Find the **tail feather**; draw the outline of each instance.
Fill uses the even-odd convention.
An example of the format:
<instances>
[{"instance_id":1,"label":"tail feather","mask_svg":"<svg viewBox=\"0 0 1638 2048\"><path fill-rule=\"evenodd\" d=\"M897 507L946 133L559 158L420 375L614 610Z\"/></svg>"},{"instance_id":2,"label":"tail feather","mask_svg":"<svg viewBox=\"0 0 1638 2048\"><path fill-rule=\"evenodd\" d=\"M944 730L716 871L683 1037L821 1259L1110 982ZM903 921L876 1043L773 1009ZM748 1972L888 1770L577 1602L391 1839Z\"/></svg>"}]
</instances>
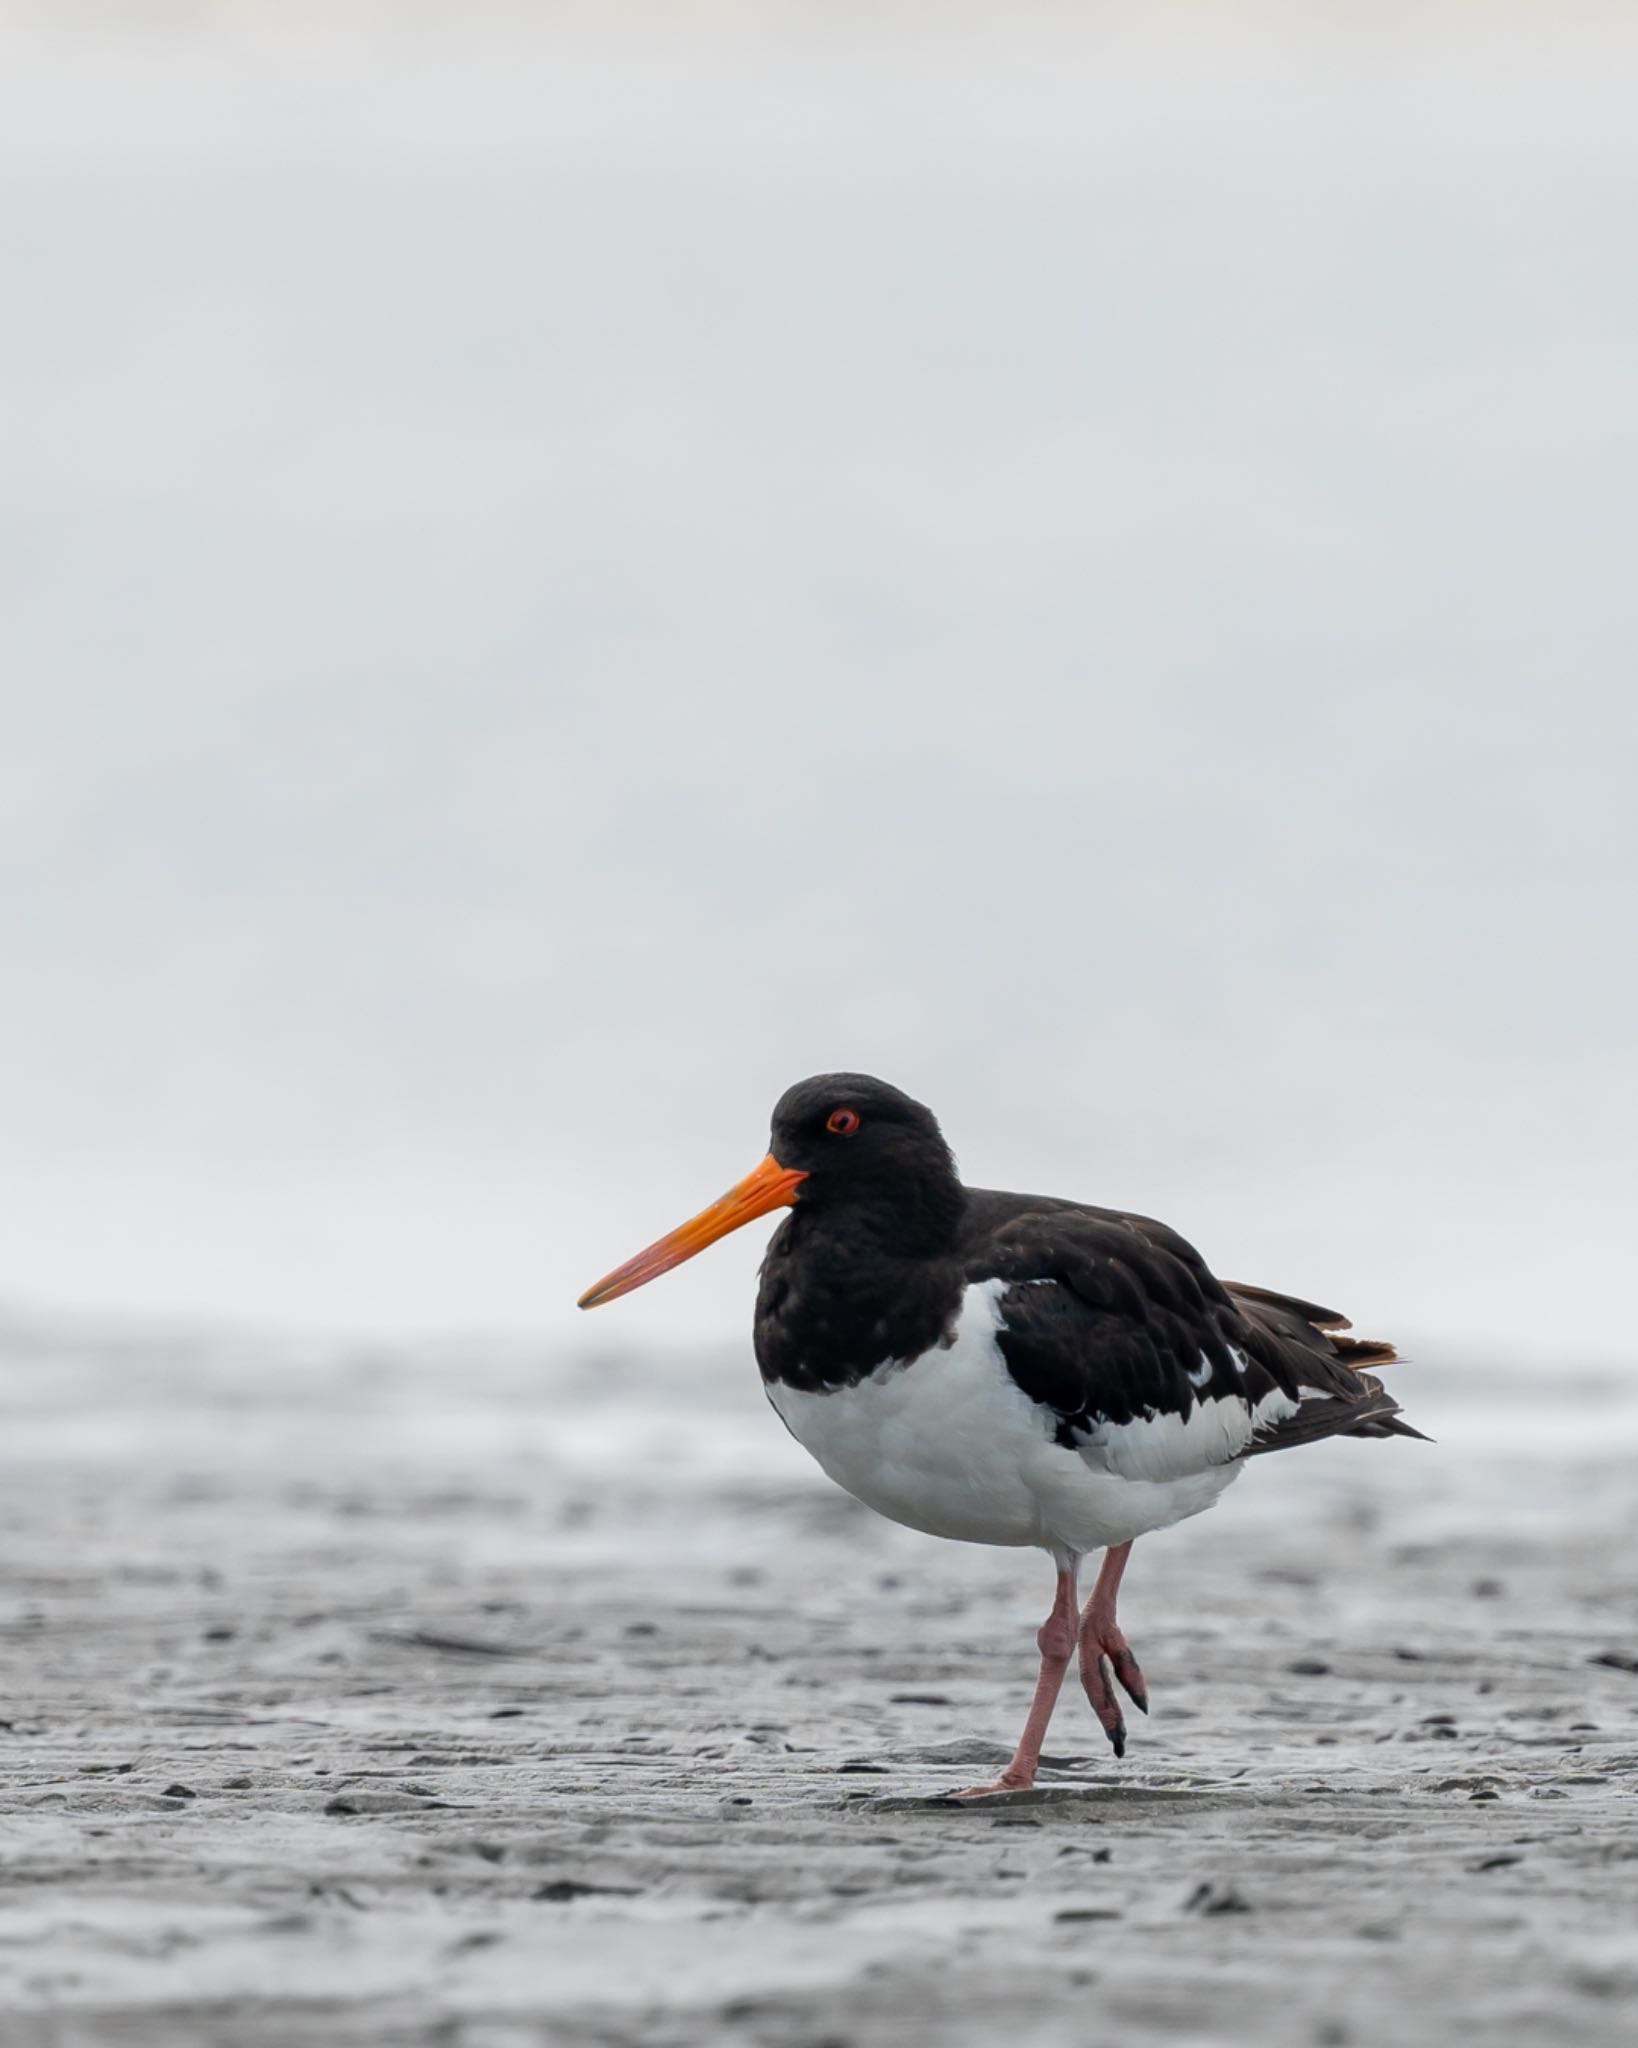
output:
<instances>
[{"instance_id":1,"label":"tail feather","mask_svg":"<svg viewBox=\"0 0 1638 2048\"><path fill-rule=\"evenodd\" d=\"M1268 1429L1250 1449L1248 1456L1337 1435L1430 1439L1402 1418L1400 1405L1368 1367L1401 1362L1393 1343L1339 1334L1352 1326L1340 1313L1267 1289L1229 1282L1230 1293L1245 1307L1249 1324L1260 1329L1271 1348L1266 1356L1293 1391L1302 1390L1299 1412Z\"/></svg>"},{"instance_id":2,"label":"tail feather","mask_svg":"<svg viewBox=\"0 0 1638 2048\"><path fill-rule=\"evenodd\" d=\"M1369 1365L1405 1362L1392 1343L1386 1341L1333 1336L1331 1339L1337 1359L1358 1371Z\"/></svg>"},{"instance_id":3,"label":"tail feather","mask_svg":"<svg viewBox=\"0 0 1638 2048\"><path fill-rule=\"evenodd\" d=\"M1269 1429L1247 1452L1248 1456L1340 1435L1380 1438L1400 1436L1431 1442L1425 1434L1403 1419L1399 1404L1372 1376L1362 1374L1363 1394L1358 1398L1305 1398L1297 1414Z\"/></svg>"},{"instance_id":4,"label":"tail feather","mask_svg":"<svg viewBox=\"0 0 1638 2048\"><path fill-rule=\"evenodd\" d=\"M1277 1291L1245 1283L1227 1282L1228 1290L1237 1297L1294 1315L1302 1321L1323 1331L1347 1330L1352 1327L1350 1320L1339 1312Z\"/></svg>"}]
</instances>

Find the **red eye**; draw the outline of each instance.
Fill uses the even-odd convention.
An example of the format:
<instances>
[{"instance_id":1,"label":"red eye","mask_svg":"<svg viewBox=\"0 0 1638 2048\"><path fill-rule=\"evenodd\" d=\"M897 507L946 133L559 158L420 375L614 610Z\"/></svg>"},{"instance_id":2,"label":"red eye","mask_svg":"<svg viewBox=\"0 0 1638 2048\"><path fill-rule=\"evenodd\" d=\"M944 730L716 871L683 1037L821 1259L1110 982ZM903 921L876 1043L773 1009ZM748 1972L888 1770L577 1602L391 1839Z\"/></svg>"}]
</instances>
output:
<instances>
[{"instance_id":1,"label":"red eye","mask_svg":"<svg viewBox=\"0 0 1638 2048\"><path fill-rule=\"evenodd\" d=\"M837 1135L851 1135L859 1129L861 1120L857 1112L850 1108L843 1107L833 1110L827 1118L826 1129L831 1133Z\"/></svg>"}]
</instances>

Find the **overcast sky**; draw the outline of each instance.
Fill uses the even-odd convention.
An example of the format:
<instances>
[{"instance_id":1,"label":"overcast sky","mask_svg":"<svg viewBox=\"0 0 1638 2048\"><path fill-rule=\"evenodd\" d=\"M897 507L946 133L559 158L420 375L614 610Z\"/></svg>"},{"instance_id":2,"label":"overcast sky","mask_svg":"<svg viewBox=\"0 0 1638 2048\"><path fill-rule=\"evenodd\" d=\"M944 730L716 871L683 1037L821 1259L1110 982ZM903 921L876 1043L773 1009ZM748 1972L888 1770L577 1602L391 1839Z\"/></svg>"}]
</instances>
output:
<instances>
[{"instance_id":1,"label":"overcast sky","mask_svg":"<svg viewBox=\"0 0 1638 2048\"><path fill-rule=\"evenodd\" d=\"M1638 1099L1634 927L1638 269L1632 259L1638 39L1568 21L1314 33L1231 18L1130 33L1109 13L1019 9L837 22L789 14L387 29L218 31L194 16L145 32L18 33L0 78L0 218L9 284L0 338L0 716L0 1300L37 1311L203 1314L371 1329L573 1327L606 1342L743 1330L755 1234L580 1326L573 1294L754 1163L784 1083L831 1065L878 1070L938 1108L969 1177L1158 1211L1229 1274L1334 1299L1372 1329L1466 1356L1629 1357Z\"/></svg>"}]
</instances>

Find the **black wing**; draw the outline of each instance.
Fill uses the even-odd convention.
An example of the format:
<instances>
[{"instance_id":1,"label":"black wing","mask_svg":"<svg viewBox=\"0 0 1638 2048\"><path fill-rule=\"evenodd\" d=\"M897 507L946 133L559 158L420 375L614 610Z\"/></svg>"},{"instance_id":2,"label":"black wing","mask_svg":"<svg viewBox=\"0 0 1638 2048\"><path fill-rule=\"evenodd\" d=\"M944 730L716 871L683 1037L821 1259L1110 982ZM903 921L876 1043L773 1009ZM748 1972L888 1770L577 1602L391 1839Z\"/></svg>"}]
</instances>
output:
<instances>
[{"instance_id":1,"label":"black wing","mask_svg":"<svg viewBox=\"0 0 1638 2048\"><path fill-rule=\"evenodd\" d=\"M1004 1280L998 1341L1009 1371L1022 1390L1056 1417L1055 1436L1067 1448L1104 1453L1112 1467L1135 1477L1167 1479L1242 1457L1335 1434L1419 1435L1398 1418L1399 1405L1362 1365L1393 1358L1392 1347L1337 1336L1346 1320L1314 1305L1264 1290L1229 1286L1217 1280L1191 1245L1165 1226L1137 1216L1056 1205L992 1221L968 1252L967 1278Z\"/></svg>"}]
</instances>

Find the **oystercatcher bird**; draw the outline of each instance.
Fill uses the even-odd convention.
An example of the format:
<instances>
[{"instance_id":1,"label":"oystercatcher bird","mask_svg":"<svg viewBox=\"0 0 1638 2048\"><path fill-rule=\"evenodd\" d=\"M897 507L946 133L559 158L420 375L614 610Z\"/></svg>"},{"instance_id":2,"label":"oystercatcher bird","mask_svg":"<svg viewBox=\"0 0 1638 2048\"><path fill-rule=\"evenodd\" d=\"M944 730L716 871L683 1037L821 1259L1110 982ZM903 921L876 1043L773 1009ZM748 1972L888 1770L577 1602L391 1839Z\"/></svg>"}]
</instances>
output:
<instances>
[{"instance_id":1,"label":"oystercatcher bird","mask_svg":"<svg viewBox=\"0 0 1638 2048\"><path fill-rule=\"evenodd\" d=\"M788 1207L762 1264L753 1342L768 1398L789 1430L835 1482L885 1517L942 1538L1047 1550L1058 1572L1053 1608L1038 1634L1040 1676L1017 1751L995 1784L968 1788L963 1797L1028 1788L1070 1659L1118 1757L1126 1731L1115 1682L1147 1713L1146 1682L1116 1618L1117 1591L1135 1538L1210 1508L1251 1457L1337 1435L1421 1437L1367 1367L1395 1358L1392 1345L1348 1337L1345 1317L1290 1295L1216 1279L1193 1247L1163 1223L1068 1200L964 1187L934 1114L895 1087L869 1076L836 1072L795 1084L774 1107L769 1154L725 1196L602 1279L579 1300L588 1309L635 1289L759 1216ZM1104 1558L1083 1612L1077 1593L1082 1559L1097 1550Z\"/></svg>"}]
</instances>

